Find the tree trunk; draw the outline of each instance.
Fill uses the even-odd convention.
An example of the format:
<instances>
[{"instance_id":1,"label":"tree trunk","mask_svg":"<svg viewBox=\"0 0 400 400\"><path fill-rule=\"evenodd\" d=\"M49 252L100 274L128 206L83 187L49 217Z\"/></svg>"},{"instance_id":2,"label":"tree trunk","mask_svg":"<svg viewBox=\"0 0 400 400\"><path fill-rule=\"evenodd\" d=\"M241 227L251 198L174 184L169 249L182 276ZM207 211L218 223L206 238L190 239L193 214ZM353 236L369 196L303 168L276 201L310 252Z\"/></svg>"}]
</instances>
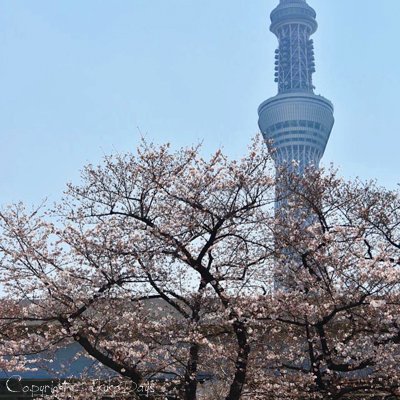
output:
<instances>
[{"instance_id":1,"label":"tree trunk","mask_svg":"<svg viewBox=\"0 0 400 400\"><path fill-rule=\"evenodd\" d=\"M250 347L247 340L247 334L246 329L244 323L236 320L233 326L237 338L239 349L237 358L236 363L236 370L234 379L231 385L229 393L225 400L239 400L241 396L246 379L247 366L248 362L248 358L250 351Z\"/></svg>"},{"instance_id":2,"label":"tree trunk","mask_svg":"<svg viewBox=\"0 0 400 400\"><path fill-rule=\"evenodd\" d=\"M199 350L199 345L196 343L192 343L190 349L190 357L186 368L185 379L185 400L196 400L197 384L198 384L197 379L197 370Z\"/></svg>"}]
</instances>

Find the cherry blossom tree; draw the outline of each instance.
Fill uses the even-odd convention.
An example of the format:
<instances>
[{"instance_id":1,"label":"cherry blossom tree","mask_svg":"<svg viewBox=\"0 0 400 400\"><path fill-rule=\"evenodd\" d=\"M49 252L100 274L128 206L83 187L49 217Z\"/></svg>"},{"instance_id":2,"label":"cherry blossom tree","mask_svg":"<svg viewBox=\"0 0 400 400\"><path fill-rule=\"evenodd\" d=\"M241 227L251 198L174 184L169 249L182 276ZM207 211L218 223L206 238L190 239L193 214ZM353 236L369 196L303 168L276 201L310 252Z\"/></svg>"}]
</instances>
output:
<instances>
[{"instance_id":1,"label":"cherry blossom tree","mask_svg":"<svg viewBox=\"0 0 400 400\"><path fill-rule=\"evenodd\" d=\"M2 278L8 301L20 305L11 312L4 313L4 335L9 334L30 323L30 327L16 343L15 354L31 354L34 345L35 352L73 339L92 357L108 368L137 385L148 379L160 381L169 376L164 389L189 399L196 399L199 369L207 373L210 354L226 361L225 369L229 370L228 398L239 398L245 384L247 365L250 351L248 329L242 318L239 296L250 295L261 286L269 286L264 278L271 262L270 206L274 200L274 180L268 172L270 160L264 149L254 142L247 157L238 162L231 162L219 151L208 161L201 159L197 148L185 149L172 154L166 146L157 147L143 143L137 154L106 157L102 166L96 168L90 165L84 169L82 186L69 185L67 196L61 205L47 215L39 215L40 209L30 213L19 203L2 213ZM227 359L225 341L220 339L228 335L236 337Z\"/></svg>"},{"instance_id":2,"label":"cherry blossom tree","mask_svg":"<svg viewBox=\"0 0 400 400\"><path fill-rule=\"evenodd\" d=\"M281 398L321 398L325 399L358 398L370 398L374 395L399 395L400 341L399 285L400 279L400 199L398 191L390 191L377 187L374 182L345 182L332 171L325 175L323 171L311 171L303 179L294 175L283 177L278 192L284 195L284 204L275 221L276 251L275 274L287 278L279 282L273 297L273 308L270 303L262 311L266 321L276 320L276 324L271 328L273 340L261 341L261 354L276 354L271 368L280 371ZM261 386L273 388L274 380L266 377ZM267 371L269 365L258 366L259 371Z\"/></svg>"},{"instance_id":3,"label":"cherry blossom tree","mask_svg":"<svg viewBox=\"0 0 400 400\"><path fill-rule=\"evenodd\" d=\"M119 398L156 399L344 399L350 396L389 395L398 393L400 326L399 304L400 252L400 198L398 192L377 187L374 182L345 182L333 171L316 171L311 168L303 177L282 170L276 176L271 158L264 144L257 136L241 160L229 160L220 150L207 160L201 158L199 146L171 152L169 145L157 146L143 141L136 154L106 156L100 166L89 165L83 170L81 185L69 184L65 198L49 211L45 205L30 211L22 204L10 205L0 213L1 278L4 293L0 307L1 363L5 369L32 368L32 362L51 369L51 359L59 348L76 342L84 355L94 360L93 366L80 377L92 399L105 397L89 385L88 377L114 377ZM88 398L81 383L72 398ZM274 204L277 196L282 209L275 211ZM155 391L137 389L151 386Z\"/></svg>"}]
</instances>

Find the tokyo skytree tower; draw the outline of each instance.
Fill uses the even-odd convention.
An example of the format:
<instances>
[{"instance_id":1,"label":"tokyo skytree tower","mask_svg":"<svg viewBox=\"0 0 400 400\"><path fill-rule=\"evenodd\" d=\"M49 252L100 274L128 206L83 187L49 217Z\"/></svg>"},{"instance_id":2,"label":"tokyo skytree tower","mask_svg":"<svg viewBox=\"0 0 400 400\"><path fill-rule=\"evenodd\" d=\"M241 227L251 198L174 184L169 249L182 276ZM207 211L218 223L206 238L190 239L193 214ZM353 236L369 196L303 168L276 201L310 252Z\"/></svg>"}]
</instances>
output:
<instances>
[{"instance_id":1,"label":"tokyo skytree tower","mask_svg":"<svg viewBox=\"0 0 400 400\"><path fill-rule=\"evenodd\" d=\"M275 52L275 81L278 85L278 94L262 103L258 109L260 129L271 150L275 149L274 158L277 168L284 167L286 163L297 162L298 166L297 172L302 174L307 166L314 165L317 169L326 147L334 122L332 103L323 97L315 94L312 80L312 76L315 71L315 62L313 40L309 38L317 31L316 13L313 8L309 6L305 0L280 0L280 4L271 13L271 24L270 29L277 37L279 45Z\"/></svg>"}]
</instances>

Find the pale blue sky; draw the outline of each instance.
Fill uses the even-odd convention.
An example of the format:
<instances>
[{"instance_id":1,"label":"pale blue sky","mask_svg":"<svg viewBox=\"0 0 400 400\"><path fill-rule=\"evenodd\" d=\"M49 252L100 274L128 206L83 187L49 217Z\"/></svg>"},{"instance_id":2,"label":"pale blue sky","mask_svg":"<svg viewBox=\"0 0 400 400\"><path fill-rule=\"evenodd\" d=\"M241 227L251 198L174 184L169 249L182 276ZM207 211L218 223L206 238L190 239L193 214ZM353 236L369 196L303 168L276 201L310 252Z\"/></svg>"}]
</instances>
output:
<instances>
[{"instance_id":1,"label":"pale blue sky","mask_svg":"<svg viewBox=\"0 0 400 400\"><path fill-rule=\"evenodd\" d=\"M0 137L1 141L0 174L0 204L21 200L35 204L47 195L52 200L58 200L67 180L79 181L79 170L88 162L99 163L103 153L134 150L139 142L139 130L158 143L170 141L174 148L203 141L205 155L222 146L233 157L243 154L251 136L257 132L257 106L277 92L273 78L273 62L276 39L269 31L269 13L278 4L277 0L0 0ZM377 178L382 185L394 188L399 181L400 117L399 96L400 92L398 39L400 0L308 0L315 9L320 28L314 36L317 68L314 80L318 93L334 102L336 123L323 160L326 165L333 161L346 177L359 175L362 179Z\"/></svg>"}]
</instances>

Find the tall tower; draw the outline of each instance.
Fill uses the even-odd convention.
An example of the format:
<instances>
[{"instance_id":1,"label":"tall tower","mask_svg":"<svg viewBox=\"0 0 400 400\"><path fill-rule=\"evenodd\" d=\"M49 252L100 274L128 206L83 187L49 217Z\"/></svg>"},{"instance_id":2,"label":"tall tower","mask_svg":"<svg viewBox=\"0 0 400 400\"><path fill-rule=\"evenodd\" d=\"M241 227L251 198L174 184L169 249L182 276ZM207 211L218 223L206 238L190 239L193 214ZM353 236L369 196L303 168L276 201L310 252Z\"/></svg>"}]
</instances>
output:
<instances>
[{"instance_id":1,"label":"tall tower","mask_svg":"<svg viewBox=\"0 0 400 400\"><path fill-rule=\"evenodd\" d=\"M280 0L280 4L271 13L271 22L270 30L277 36L279 45L275 52L275 80L278 84L278 94L262 103L258 109L260 129L271 150L275 150L274 157L277 168L283 167L287 163L293 160L298 163L298 173L302 174L307 166L314 165L317 169L326 147L334 122L332 103L323 97L315 94L312 79L315 69L313 40L309 38L317 31L316 13L313 8L309 6L305 0Z\"/></svg>"}]
</instances>

